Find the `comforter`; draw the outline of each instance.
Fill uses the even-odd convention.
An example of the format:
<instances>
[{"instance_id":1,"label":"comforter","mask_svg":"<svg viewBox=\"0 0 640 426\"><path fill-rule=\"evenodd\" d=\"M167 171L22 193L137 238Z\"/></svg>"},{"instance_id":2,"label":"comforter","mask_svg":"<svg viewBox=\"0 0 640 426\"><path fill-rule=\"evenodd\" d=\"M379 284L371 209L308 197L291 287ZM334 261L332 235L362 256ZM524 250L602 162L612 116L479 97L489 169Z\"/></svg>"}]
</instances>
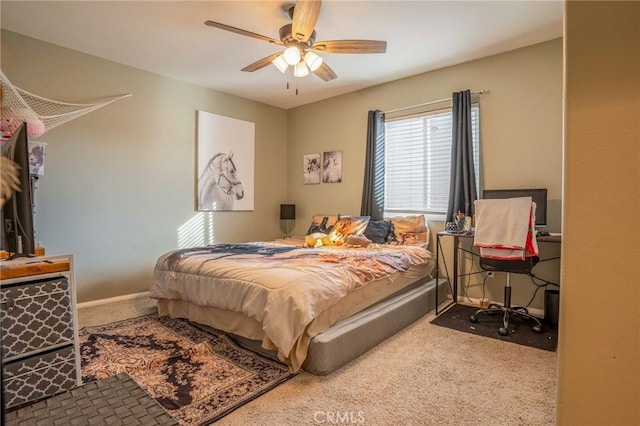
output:
<instances>
[{"instance_id":1,"label":"comforter","mask_svg":"<svg viewBox=\"0 0 640 426\"><path fill-rule=\"evenodd\" d=\"M172 251L161 256L157 261L149 296L159 299L181 299L200 306L213 307L241 313L259 322L269 342L263 342L263 346L277 349L279 358L291 366L291 352L311 321L329 307L337 303L342 297L376 279L428 262L432 256L430 252L419 246L393 246L373 244L366 248L329 247L303 248L276 243L257 242L236 245L223 244ZM293 365L293 370L298 369L301 365Z\"/></svg>"}]
</instances>

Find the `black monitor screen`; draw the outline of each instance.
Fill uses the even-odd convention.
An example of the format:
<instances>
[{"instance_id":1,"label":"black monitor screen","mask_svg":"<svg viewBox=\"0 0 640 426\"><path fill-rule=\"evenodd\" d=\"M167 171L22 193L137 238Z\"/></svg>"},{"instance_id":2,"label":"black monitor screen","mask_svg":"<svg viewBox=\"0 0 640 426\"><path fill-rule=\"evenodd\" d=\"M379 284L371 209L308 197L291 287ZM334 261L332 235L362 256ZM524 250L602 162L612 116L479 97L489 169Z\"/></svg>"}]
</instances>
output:
<instances>
[{"instance_id":1,"label":"black monitor screen","mask_svg":"<svg viewBox=\"0 0 640 426\"><path fill-rule=\"evenodd\" d=\"M547 189L502 189L490 190L484 189L482 199L500 199L524 197L531 197L536 204L535 226L546 226L547 222Z\"/></svg>"},{"instance_id":2,"label":"black monitor screen","mask_svg":"<svg viewBox=\"0 0 640 426\"><path fill-rule=\"evenodd\" d=\"M31 183L29 171L29 154L26 124L24 122L8 140L4 142L0 151L2 156L16 163L19 168L18 178L20 189L12 194L1 210L0 225L0 247L15 255L34 255L34 231L31 189Z\"/></svg>"}]
</instances>

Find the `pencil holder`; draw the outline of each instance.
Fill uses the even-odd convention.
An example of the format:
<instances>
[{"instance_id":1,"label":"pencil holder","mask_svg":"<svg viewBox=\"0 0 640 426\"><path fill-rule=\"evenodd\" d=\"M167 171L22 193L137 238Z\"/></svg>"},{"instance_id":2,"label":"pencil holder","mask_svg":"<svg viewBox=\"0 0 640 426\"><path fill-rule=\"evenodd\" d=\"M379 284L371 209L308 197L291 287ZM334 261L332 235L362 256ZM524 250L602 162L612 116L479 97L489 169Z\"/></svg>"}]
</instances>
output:
<instances>
[{"instance_id":1,"label":"pencil holder","mask_svg":"<svg viewBox=\"0 0 640 426\"><path fill-rule=\"evenodd\" d=\"M453 233L458 232L458 227L456 223L457 222L446 222L445 227L445 231Z\"/></svg>"}]
</instances>

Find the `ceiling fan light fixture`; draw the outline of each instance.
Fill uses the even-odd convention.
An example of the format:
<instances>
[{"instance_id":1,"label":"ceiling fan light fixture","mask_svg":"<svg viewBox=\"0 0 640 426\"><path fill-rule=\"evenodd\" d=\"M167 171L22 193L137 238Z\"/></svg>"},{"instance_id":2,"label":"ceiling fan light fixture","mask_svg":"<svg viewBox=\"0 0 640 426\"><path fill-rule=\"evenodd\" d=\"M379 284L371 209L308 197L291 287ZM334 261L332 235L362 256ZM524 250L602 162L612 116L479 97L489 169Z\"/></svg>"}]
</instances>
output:
<instances>
[{"instance_id":1,"label":"ceiling fan light fixture","mask_svg":"<svg viewBox=\"0 0 640 426\"><path fill-rule=\"evenodd\" d=\"M316 71L321 65L323 61L323 58L313 52L309 51L305 54L304 60L307 65L312 72Z\"/></svg>"},{"instance_id":2,"label":"ceiling fan light fixture","mask_svg":"<svg viewBox=\"0 0 640 426\"><path fill-rule=\"evenodd\" d=\"M285 73L287 69L289 64L285 61L284 55L279 55L276 59L272 61L272 63L280 72L284 74Z\"/></svg>"},{"instance_id":3,"label":"ceiling fan light fixture","mask_svg":"<svg viewBox=\"0 0 640 426\"><path fill-rule=\"evenodd\" d=\"M295 65L299 63L301 58L301 54L299 48L296 46L290 46L285 49L283 55L284 59L288 65Z\"/></svg>"},{"instance_id":4,"label":"ceiling fan light fixture","mask_svg":"<svg viewBox=\"0 0 640 426\"><path fill-rule=\"evenodd\" d=\"M271 54L241 69L244 72L253 72L273 64L285 75L290 64L294 68L294 76L303 77L308 75L312 72L320 79L327 82L337 78L336 74L318 53L365 54L386 53L387 41L371 40L352 40L348 39L321 41L316 41L316 32L315 27L319 16L322 0L290 0L295 2L294 6L286 5L291 22L279 28L279 40L229 25L209 20L205 21L205 25L262 41L266 41L271 44L281 46L283 50ZM312 54L309 50L316 52Z\"/></svg>"},{"instance_id":5,"label":"ceiling fan light fixture","mask_svg":"<svg viewBox=\"0 0 640 426\"><path fill-rule=\"evenodd\" d=\"M305 62L301 61L295 65L294 68L294 76L297 77L304 77L308 75L309 75L309 69L305 63Z\"/></svg>"}]
</instances>

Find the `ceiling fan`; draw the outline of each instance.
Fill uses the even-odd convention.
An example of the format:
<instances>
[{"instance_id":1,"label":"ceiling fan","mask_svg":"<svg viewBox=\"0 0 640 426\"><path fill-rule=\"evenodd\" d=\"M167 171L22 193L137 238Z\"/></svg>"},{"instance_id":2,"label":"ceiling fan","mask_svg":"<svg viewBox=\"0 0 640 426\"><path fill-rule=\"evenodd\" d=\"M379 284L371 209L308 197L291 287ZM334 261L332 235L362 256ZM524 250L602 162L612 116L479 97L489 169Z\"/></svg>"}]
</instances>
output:
<instances>
[{"instance_id":1,"label":"ceiling fan","mask_svg":"<svg viewBox=\"0 0 640 426\"><path fill-rule=\"evenodd\" d=\"M297 0L294 6L288 7L288 13L293 22L280 28L279 32L280 40L209 20L205 21L205 25L221 29L265 41L272 44L285 47L284 51L278 52L261 59L243 68L242 71L251 72L261 69L271 64L277 67L283 74L290 65L294 67L294 76L299 77L307 76L310 71L323 80L328 81L335 79L337 75L315 51L325 53L360 54L386 53L386 41L366 40L346 40L316 41L316 33L314 29L320 12L321 0Z\"/></svg>"}]
</instances>

